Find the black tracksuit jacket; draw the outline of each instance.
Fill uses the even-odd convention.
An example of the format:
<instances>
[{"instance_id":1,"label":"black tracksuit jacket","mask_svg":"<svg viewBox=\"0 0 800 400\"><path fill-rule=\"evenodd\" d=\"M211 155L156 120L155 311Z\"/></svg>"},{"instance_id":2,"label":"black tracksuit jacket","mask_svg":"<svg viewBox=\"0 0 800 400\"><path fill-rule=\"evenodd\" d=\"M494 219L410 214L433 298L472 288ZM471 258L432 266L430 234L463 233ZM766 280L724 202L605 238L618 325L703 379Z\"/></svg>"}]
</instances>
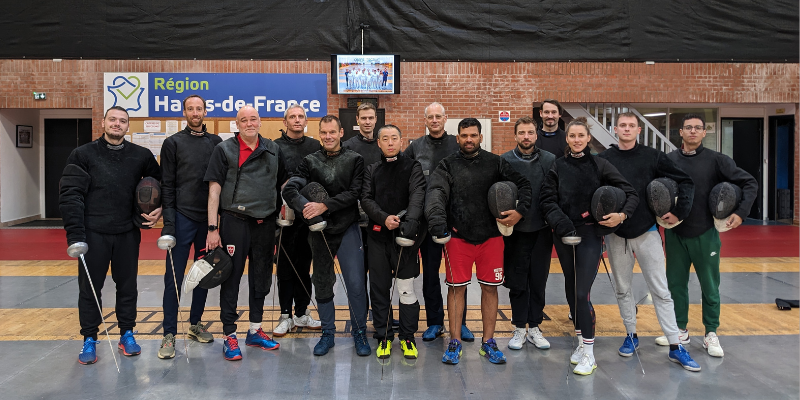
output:
<instances>
[{"instance_id":1,"label":"black tracksuit jacket","mask_svg":"<svg viewBox=\"0 0 800 400\"><path fill-rule=\"evenodd\" d=\"M175 229L176 211L196 222L207 222L208 186L204 178L213 150L222 140L219 136L208 133L203 126L202 136L192 134L192 130L188 126L184 129L167 138L162 145L160 161L162 177L161 183L164 226L162 230L162 235L175 235Z\"/></svg>"}]
</instances>

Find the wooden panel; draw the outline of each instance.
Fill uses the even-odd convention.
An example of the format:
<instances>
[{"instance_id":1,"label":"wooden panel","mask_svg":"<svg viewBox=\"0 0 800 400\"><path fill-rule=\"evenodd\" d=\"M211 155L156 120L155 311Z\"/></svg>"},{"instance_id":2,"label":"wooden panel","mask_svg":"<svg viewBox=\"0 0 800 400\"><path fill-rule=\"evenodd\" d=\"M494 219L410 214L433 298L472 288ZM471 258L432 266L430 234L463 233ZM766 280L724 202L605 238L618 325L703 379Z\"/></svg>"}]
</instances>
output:
<instances>
[{"instance_id":1,"label":"wooden panel","mask_svg":"<svg viewBox=\"0 0 800 400\"><path fill-rule=\"evenodd\" d=\"M53 309L35 308L31 309L0 309L0 319L3 323L3 329L0 333L0 340L80 340L77 308L57 308ZM737 335L800 335L800 314L797 310L780 311L772 304L723 304L721 308L720 325L717 331L718 336ZM567 305L547 305L544 310L548 317L540 326L547 336L574 336L573 323L567 317L569 310ZM622 337L626 334L617 305L594 305L597 318L596 336ZM140 307L136 318L137 339L161 339L162 308L148 308ZM663 335L659 325L652 305L639 305L637 332L641 337ZM514 328L510 321L511 312L510 305L499 306L495 337L511 337ZM704 334L701 304L691 304L689 312L689 330L696 339ZM207 307L204 315L206 324L210 322L209 331L217 337L222 336L222 325L219 319L219 307ZM347 306L336 306L336 324L337 336L348 337L349 313ZM467 325L477 337L482 334L480 305L468 306ZM266 330L277 325L280 308L266 305L263 324ZM116 337L117 319L113 308L103 308L111 335ZM247 308L242 308L237 324L237 331L244 332L249 328ZM317 337L320 331L300 330L290 333L285 337ZM426 327L424 310L421 310L419 331L415 335L420 338ZM188 318L189 307L182 307L183 315ZM179 333L188 328L187 324L179 324ZM396 306L393 318L398 318ZM105 340L102 331L100 340Z\"/></svg>"},{"instance_id":2,"label":"wooden panel","mask_svg":"<svg viewBox=\"0 0 800 400\"><path fill-rule=\"evenodd\" d=\"M76 262L72 260L52 260L42 261L20 260L0 260L0 276L77 276ZM799 258L722 258L720 267L721 273L742 272L798 272ZM139 260L139 275L163 275L165 265L163 260ZM557 259L551 259L550 273L562 273L561 267ZM637 262L634 268L634 273L642 273ZM439 273L445 273L443 261ZM600 272L604 274L605 270L601 263Z\"/></svg>"}]
</instances>

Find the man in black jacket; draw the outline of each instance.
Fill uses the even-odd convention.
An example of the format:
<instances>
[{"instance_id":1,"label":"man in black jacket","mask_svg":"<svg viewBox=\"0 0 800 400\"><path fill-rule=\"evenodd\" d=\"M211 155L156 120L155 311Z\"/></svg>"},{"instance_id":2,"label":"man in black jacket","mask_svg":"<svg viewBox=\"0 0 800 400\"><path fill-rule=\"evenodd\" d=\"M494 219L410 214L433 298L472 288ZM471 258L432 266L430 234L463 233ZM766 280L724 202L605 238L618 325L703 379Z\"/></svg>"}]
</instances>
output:
<instances>
[{"instance_id":1,"label":"man in black jacket","mask_svg":"<svg viewBox=\"0 0 800 400\"><path fill-rule=\"evenodd\" d=\"M280 337L297 327L315 330L321 329L320 322L312 317L308 309L311 287L310 269L311 265L311 250L308 243L309 227L298 219L293 225L282 228L281 248L277 249L277 267L278 291L281 313L278 325L274 328L273 336ZM285 158L287 171L291 174L295 173L303 158L321 148L318 140L304 135L307 124L305 109L301 105L295 104L286 109L283 122L286 129L275 142L280 148ZM292 316L292 302L296 307Z\"/></svg>"},{"instance_id":2,"label":"man in black jacket","mask_svg":"<svg viewBox=\"0 0 800 400\"><path fill-rule=\"evenodd\" d=\"M396 284L399 294L400 340L404 358L416 359L418 355L414 335L418 329L420 305L414 292L414 280L420 271L418 252L421 239L425 236L423 212L426 185L420 163L400 153L401 135L400 129L393 125L385 125L377 133L378 144L383 153L382 160L367 167L365 172L361 203L370 220L368 230L368 254L372 267L370 274L370 295L372 302L373 322L376 332L374 336L379 342L377 353L378 358L389 358L394 334L391 326L387 326L391 316L392 275L396 275ZM407 242L410 246L400 248L395 241L396 236ZM403 220L399 214L406 210Z\"/></svg>"},{"instance_id":3,"label":"man in black jacket","mask_svg":"<svg viewBox=\"0 0 800 400\"><path fill-rule=\"evenodd\" d=\"M222 141L219 136L208 133L203 122L206 115L205 100L198 95L189 95L183 102L184 109L183 113L187 122L186 128L167 138L161 147L161 162L162 180L161 184L164 225L161 234L175 236L176 244L172 249L172 257L167 257L162 305L164 315L163 319L164 335L158 357L164 359L169 359L175 356L175 338L177 331L178 304L175 291L176 284L172 275L171 259L178 260L174 266L179 294L190 249L194 245L194 261L200 257L205 246L207 231L207 208L208 186L203 180L214 147ZM213 337L201 322L208 291L197 286L192 292L189 337L202 343L209 343L213 341Z\"/></svg>"},{"instance_id":4,"label":"man in black jacket","mask_svg":"<svg viewBox=\"0 0 800 400\"><path fill-rule=\"evenodd\" d=\"M542 102L540 113L542 120L542 124L537 133L536 147L552 153L558 158L563 157L565 153L566 143L566 133L559 126L560 119L563 112L563 108L557 100L551 99L547 99Z\"/></svg>"},{"instance_id":5,"label":"man in black jacket","mask_svg":"<svg viewBox=\"0 0 800 400\"><path fill-rule=\"evenodd\" d=\"M681 342L690 343L687 329L689 304L688 283L692 264L702 290L702 311L705 334L703 345L711 356L720 357L724 355L716 333L719 323L720 305L719 290L720 276L719 269L721 241L708 206L710 193L714 186L722 182L729 182L740 187L743 193L739 207L727 220L728 227L737 228L749 213L757 195L758 183L750 174L738 167L730 157L704 147L702 141L706 134L704 116L697 114L686 114L681 125L680 134L683 140L683 147L670 153L668 157L690 176L694 183L695 188L691 211L681 224L665 232L667 281L674 303L677 324L681 331Z\"/></svg>"},{"instance_id":6,"label":"man in black jacket","mask_svg":"<svg viewBox=\"0 0 800 400\"><path fill-rule=\"evenodd\" d=\"M377 144L377 140L374 134L377 121L377 110L374 104L365 102L360 105L357 109L357 123L359 127L359 131L352 137L342 143L342 147L352 150L361 155L364 159L364 166L366 167L381 160L382 153Z\"/></svg>"},{"instance_id":7,"label":"man in black jacket","mask_svg":"<svg viewBox=\"0 0 800 400\"><path fill-rule=\"evenodd\" d=\"M440 162L431 178L425 209L431 235L437 238L453 237L445 244L446 283L449 287L447 301L451 339L442 361L448 364L458 364L461 354L460 331L462 311L466 305L462 300L465 286L471 281L473 263L476 267L476 276L481 286L481 310L484 334L480 354L493 363L505 363L505 358L493 338L497 315L497 287L503 283L503 256L504 244L498 226L498 222L510 227L519 221L531 205L531 187L529 181L521 174L513 169L505 159L480 148L482 139L480 122L473 118L465 118L458 125L458 137L459 151L445 158ZM518 188L517 209L503 212L504 218L498 220L489 212L488 193L491 186L499 181L512 181Z\"/></svg>"},{"instance_id":8,"label":"man in black jacket","mask_svg":"<svg viewBox=\"0 0 800 400\"><path fill-rule=\"evenodd\" d=\"M339 118L328 114L320 120L320 138L323 148L305 157L283 190L283 197L306 221L320 216L328 223L323 231L309 233L309 238L314 268L312 277L322 328L322 335L314 350L314 355L323 356L334 346L335 318L335 309L333 301L336 276L333 256L338 258L350 309L352 333L358 356L368 356L372 352L366 338L367 303L366 298L366 277L361 232L358 226L358 214L357 201L361 193L363 177L363 158L358 154L342 147L340 142L343 132ZM328 196L323 202L310 201L299 193L307 185L314 182L321 184Z\"/></svg>"},{"instance_id":9,"label":"man in black jacket","mask_svg":"<svg viewBox=\"0 0 800 400\"><path fill-rule=\"evenodd\" d=\"M220 291L220 316L223 326L223 355L226 360L241 360L242 356L236 333L237 307L240 281L244 271L245 261L249 259L248 273L250 326L246 338L246 345L270 350L279 348L279 344L270 338L261 328L264 302L271 285L275 238L275 220L281 204L280 187L288 177L282 152L276 143L259 135L261 120L255 108L246 106L239 109L236 120L239 133L215 147L204 180L209 184L208 207L208 233L206 241L208 250L222 246L232 258L233 270L228 279L222 283ZM216 222L220 213L219 230Z\"/></svg>"},{"instance_id":10,"label":"man in black jacket","mask_svg":"<svg viewBox=\"0 0 800 400\"><path fill-rule=\"evenodd\" d=\"M119 346L125 356L139 355L142 350L133 337L138 295L137 285L138 261L141 233L134 224L134 211L136 206L135 189L143 177L152 177L160 181L161 172L155 159L149 150L123 139L130 123L128 113L123 107L115 106L106 111L102 124L104 132L100 138L77 148L70 154L60 182L59 208L62 215L69 245L82 242L88 245L85 262L91 276L87 277L84 267L79 263L78 273L79 293L78 306L81 334L84 338L83 348L79 356L79 364L91 364L97 362L96 349L98 328L102 317L95 302L95 294L101 302L102 291L110 262L112 277L116 285L116 313L121 334ZM149 214L140 214L146 219L145 226L152 226L161 218L160 208ZM93 295L88 278L93 282L96 291Z\"/></svg>"},{"instance_id":11,"label":"man in black jacket","mask_svg":"<svg viewBox=\"0 0 800 400\"><path fill-rule=\"evenodd\" d=\"M374 104L367 102L360 104L357 110L357 123L359 127L359 131L355 135L342 143L342 147L354 151L363 157L364 168L381 160L382 154L377 144L377 140L374 136L374 131L377 121L377 110ZM359 212L359 223L361 227L361 235L364 242L362 243L365 256L364 264L365 274L369 271L367 232L368 219L361 206L358 202ZM367 276L365 276L365 285L367 281ZM369 303L369 298L367 298L367 307Z\"/></svg>"},{"instance_id":12,"label":"man in black jacket","mask_svg":"<svg viewBox=\"0 0 800 400\"><path fill-rule=\"evenodd\" d=\"M435 102L427 106L424 111L424 121L429 134L412 141L403 153L407 156L420 162L426 182L429 183L431 174L442 159L458 151L459 147L455 136L448 134L445 130L447 115L442 104ZM423 341L433 341L444 333L444 311L439 272L442 260L443 244L434 243L430 235L426 234L420 247L423 281L422 290L425 303L426 322L428 327L422 335ZM469 342L474 341L474 336L466 325L466 306L462 317L461 340ZM466 287L463 300L466 305Z\"/></svg>"},{"instance_id":13,"label":"man in black jacket","mask_svg":"<svg viewBox=\"0 0 800 400\"><path fill-rule=\"evenodd\" d=\"M627 334L618 352L623 357L631 357L639 346L636 330L636 303L631 290L635 257L639 262L642 274L651 294L656 315L670 347L669 359L680 364L689 371L699 371L700 367L690 356L688 351L681 345L675 319L674 304L668 288L664 266L665 260L660 233L656 224L656 218L647 203L647 187L654 179L665 177L674 180L678 186L677 201L669 213L657 216L673 225L687 217L691 208L694 194L694 185L690 177L661 151L636 143L641 130L636 114L628 112L619 114L615 128L620 145L613 145L598 156L609 161L636 190L640 201L632 216L613 233L605 236L609 260L612 268L619 308Z\"/></svg>"},{"instance_id":14,"label":"man in black jacket","mask_svg":"<svg viewBox=\"0 0 800 400\"><path fill-rule=\"evenodd\" d=\"M517 171L525 176L531 184L532 204L523 220L515 226L512 235L504 237L504 275L508 278L503 285L509 288L509 297L512 310L512 324L516 327L508 345L509 349L520 350L527 340L539 349L550 349L550 344L544 337L539 327L544 318L545 293L550 267L553 244L552 231L546 223L539 205L539 194L545 177L556 158L553 154L534 145L537 140L537 123L530 117L525 116L516 121L514 130L517 147L501 156Z\"/></svg>"}]
</instances>

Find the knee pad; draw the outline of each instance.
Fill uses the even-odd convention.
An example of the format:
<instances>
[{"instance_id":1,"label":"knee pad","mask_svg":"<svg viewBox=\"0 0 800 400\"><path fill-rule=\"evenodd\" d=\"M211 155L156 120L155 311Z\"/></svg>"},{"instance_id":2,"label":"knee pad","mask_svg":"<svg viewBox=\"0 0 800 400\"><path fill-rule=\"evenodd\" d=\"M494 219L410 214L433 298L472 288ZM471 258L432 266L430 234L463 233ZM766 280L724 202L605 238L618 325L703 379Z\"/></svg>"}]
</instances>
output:
<instances>
[{"instance_id":1,"label":"knee pad","mask_svg":"<svg viewBox=\"0 0 800 400\"><path fill-rule=\"evenodd\" d=\"M414 279L410 278L411 279L397 279L397 285L398 291L400 295L399 303L409 305L417 303L417 298L415 294L413 285Z\"/></svg>"}]
</instances>

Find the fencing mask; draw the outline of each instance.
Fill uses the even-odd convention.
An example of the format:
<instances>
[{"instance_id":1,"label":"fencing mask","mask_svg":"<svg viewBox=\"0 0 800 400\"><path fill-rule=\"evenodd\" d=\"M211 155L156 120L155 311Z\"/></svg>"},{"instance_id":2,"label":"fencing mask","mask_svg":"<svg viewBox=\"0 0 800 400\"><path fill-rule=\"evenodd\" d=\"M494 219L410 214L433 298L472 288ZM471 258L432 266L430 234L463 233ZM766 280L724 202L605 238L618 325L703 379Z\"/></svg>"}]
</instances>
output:
<instances>
[{"instance_id":1,"label":"fencing mask","mask_svg":"<svg viewBox=\"0 0 800 400\"><path fill-rule=\"evenodd\" d=\"M727 220L734 212L738 208L742 198L743 193L740 187L728 182L722 182L712 188L709 198L709 208L714 219L714 225L719 232L724 232L732 229L727 226Z\"/></svg>"},{"instance_id":2,"label":"fencing mask","mask_svg":"<svg viewBox=\"0 0 800 400\"><path fill-rule=\"evenodd\" d=\"M677 202L678 188L677 183L669 178L663 177L654 179L647 187L646 192L647 201L648 205L655 215L657 224L667 229L671 229L683 221L671 224L660 218L671 210Z\"/></svg>"},{"instance_id":3,"label":"fencing mask","mask_svg":"<svg viewBox=\"0 0 800 400\"><path fill-rule=\"evenodd\" d=\"M621 212L626 200L626 196L624 191L616 187L610 186L600 186L595 192L592 197L591 204L591 212L596 221L603 221L603 216L613 213ZM620 225L613 227L607 227L603 226L598 223L595 230L598 235L607 235L616 231Z\"/></svg>"},{"instance_id":4,"label":"fencing mask","mask_svg":"<svg viewBox=\"0 0 800 400\"><path fill-rule=\"evenodd\" d=\"M329 195L323 186L317 182L311 182L300 190L300 194L308 200L307 201L320 203L328 199ZM308 222L310 231L321 231L327 226L327 222L325 222L321 215L306 221ZM302 209L297 211L302 213Z\"/></svg>"},{"instance_id":5,"label":"fencing mask","mask_svg":"<svg viewBox=\"0 0 800 400\"><path fill-rule=\"evenodd\" d=\"M512 210L516 208L518 190L516 185L512 182L508 181L495 182L488 191L488 203L490 211L495 218L506 218L501 212ZM513 232L513 226L507 226L501 222L497 222L498 229L503 236L510 236Z\"/></svg>"},{"instance_id":6,"label":"fencing mask","mask_svg":"<svg viewBox=\"0 0 800 400\"><path fill-rule=\"evenodd\" d=\"M206 256L194 262L184 280L183 289L184 293L188 293L198 286L205 289L211 289L220 285L230 276L233 267L231 259L223 247L218 247L206 253Z\"/></svg>"},{"instance_id":7,"label":"fencing mask","mask_svg":"<svg viewBox=\"0 0 800 400\"><path fill-rule=\"evenodd\" d=\"M160 207L162 201L160 184L159 181L151 177L144 177L137 185L135 191L135 208L133 217L134 223L138 228L147 229L151 228L142 224L148 221L139 214L149 214Z\"/></svg>"}]
</instances>

